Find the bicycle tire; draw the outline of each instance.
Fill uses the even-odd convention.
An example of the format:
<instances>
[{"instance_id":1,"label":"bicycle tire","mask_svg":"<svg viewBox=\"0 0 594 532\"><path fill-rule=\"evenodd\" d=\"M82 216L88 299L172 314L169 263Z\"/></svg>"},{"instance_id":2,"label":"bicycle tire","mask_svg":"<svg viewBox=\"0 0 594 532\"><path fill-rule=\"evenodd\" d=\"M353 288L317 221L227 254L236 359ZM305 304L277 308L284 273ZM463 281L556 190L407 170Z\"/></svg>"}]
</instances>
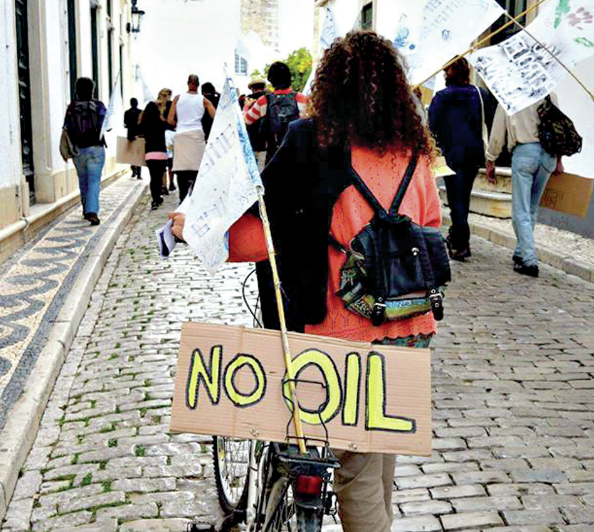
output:
<instances>
[{"instance_id":1,"label":"bicycle tire","mask_svg":"<svg viewBox=\"0 0 594 532\"><path fill-rule=\"evenodd\" d=\"M217 436L213 436L213 457L215 481L219 502L222 509L225 514L231 514L237 511L245 510L247 505L249 470L249 450L250 440L242 440ZM245 475L235 476L230 482L228 474L233 467L232 459L229 455L230 446L236 443L245 446Z\"/></svg>"}]
</instances>

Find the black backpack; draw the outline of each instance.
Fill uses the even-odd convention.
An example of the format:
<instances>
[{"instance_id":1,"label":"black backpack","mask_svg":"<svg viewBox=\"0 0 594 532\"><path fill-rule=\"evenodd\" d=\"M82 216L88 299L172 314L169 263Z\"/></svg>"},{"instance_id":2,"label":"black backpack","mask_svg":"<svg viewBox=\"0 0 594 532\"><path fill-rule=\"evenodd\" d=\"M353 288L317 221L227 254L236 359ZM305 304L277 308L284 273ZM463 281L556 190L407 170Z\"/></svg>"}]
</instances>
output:
<instances>
[{"instance_id":1,"label":"black backpack","mask_svg":"<svg viewBox=\"0 0 594 532\"><path fill-rule=\"evenodd\" d=\"M544 102L539 106L537 110L540 121L538 128L538 135L540 143L545 151L550 154L556 156L571 156L581 151L582 147L582 138L578 133L571 119L568 117L557 107L553 103L550 96L546 96Z\"/></svg>"},{"instance_id":2,"label":"black backpack","mask_svg":"<svg viewBox=\"0 0 594 532\"><path fill-rule=\"evenodd\" d=\"M91 146L102 145L100 137L99 108L100 102L92 101L75 101L71 103L67 114L66 123L66 127L69 136L73 144L80 148L86 148Z\"/></svg>"},{"instance_id":3,"label":"black backpack","mask_svg":"<svg viewBox=\"0 0 594 532\"><path fill-rule=\"evenodd\" d=\"M345 254L346 259L340 275L340 288L336 295L341 298L347 309L371 320L373 326L379 326L386 320L397 320L406 319L432 311L436 320L443 319L443 288L451 279L448 255L444 239L438 228L420 226L404 215L397 213L416 168L417 157L414 153L405 175L389 211L385 211L364 182L351 166L351 174L354 185L375 212L373 219L351 240L348 250L330 235L330 244Z\"/></svg>"},{"instance_id":4,"label":"black backpack","mask_svg":"<svg viewBox=\"0 0 594 532\"><path fill-rule=\"evenodd\" d=\"M295 91L288 94L266 94L267 104L267 115L266 126L268 131L269 149L271 142L275 150L279 147L287 132L289 124L293 121L299 118L299 111Z\"/></svg>"}]
</instances>

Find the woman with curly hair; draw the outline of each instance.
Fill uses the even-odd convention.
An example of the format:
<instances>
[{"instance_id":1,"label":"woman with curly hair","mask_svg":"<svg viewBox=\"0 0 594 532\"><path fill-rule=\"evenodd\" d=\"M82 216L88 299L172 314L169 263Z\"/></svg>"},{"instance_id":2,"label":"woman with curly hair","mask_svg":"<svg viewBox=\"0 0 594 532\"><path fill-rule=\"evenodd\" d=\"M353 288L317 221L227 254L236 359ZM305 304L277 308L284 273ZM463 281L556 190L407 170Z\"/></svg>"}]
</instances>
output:
<instances>
[{"instance_id":1,"label":"woman with curly hair","mask_svg":"<svg viewBox=\"0 0 594 532\"><path fill-rule=\"evenodd\" d=\"M408 216L417 224L438 227L441 221L440 201L431 168L433 149L410 92L401 58L390 42L371 32L354 32L336 40L326 52L318 68L309 105L310 119L293 121L277 153L262 173L283 291L289 330L352 340L403 346L427 347L437 327L432 313L374 326L371 321L346 309L337 293L345 255L329 244L329 234L345 247L369 222L375 213L353 185L352 170L356 171L384 208L389 208L412 157L418 156L417 166L399 212ZM335 473L335 491L338 497L343 528L348 532L389 532L393 515L391 502L395 457L390 455L357 453L336 450L341 466ZM230 261L258 261L258 276L264 327L279 328L261 221L251 213L243 216L230 230ZM172 215L175 236L182 237L183 215Z\"/></svg>"}]
</instances>

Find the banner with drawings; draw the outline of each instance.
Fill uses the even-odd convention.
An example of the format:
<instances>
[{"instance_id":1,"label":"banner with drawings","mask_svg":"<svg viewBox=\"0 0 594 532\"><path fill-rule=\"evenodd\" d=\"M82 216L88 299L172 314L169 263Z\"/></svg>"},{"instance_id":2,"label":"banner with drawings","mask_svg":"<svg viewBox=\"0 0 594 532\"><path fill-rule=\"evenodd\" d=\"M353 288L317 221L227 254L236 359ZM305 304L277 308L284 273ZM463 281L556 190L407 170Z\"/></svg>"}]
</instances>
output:
<instances>
[{"instance_id":1,"label":"banner with drawings","mask_svg":"<svg viewBox=\"0 0 594 532\"><path fill-rule=\"evenodd\" d=\"M223 90L193 192L177 210L187 213L183 235L184 239L198 256L207 270L214 274L228 259L228 243L226 234L232 224L244 214L246 210L258 200L256 187L262 184L238 102L237 96L231 80L227 80Z\"/></svg>"},{"instance_id":2,"label":"banner with drawings","mask_svg":"<svg viewBox=\"0 0 594 532\"><path fill-rule=\"evenodd\" d=\"M591 0L551 0L542 7L538 16L526 29L497 45L478 50L469 56L470 61L509 116L539 101L552 91L568 73L561 63L571 70L581 61L594 55L594 6Z\"/></svg>"},{"instance_id":3,"label":"banner with drawings","mask_svg":"<svg viewBox=\"0 0 594 532\"><path fill-rule=\"evenodd\" d=\"M409 67L409 80L411 84L418 84L424 81L453 57L467 50L472 42L495 22L505 11L495 0L427 0L423 9L420 29L413 26L419 18L416 12L419 6L411 7L410 16L400 16L400 23L392 37L394 44L404 55Z\"/></svg>"}]
</instances>

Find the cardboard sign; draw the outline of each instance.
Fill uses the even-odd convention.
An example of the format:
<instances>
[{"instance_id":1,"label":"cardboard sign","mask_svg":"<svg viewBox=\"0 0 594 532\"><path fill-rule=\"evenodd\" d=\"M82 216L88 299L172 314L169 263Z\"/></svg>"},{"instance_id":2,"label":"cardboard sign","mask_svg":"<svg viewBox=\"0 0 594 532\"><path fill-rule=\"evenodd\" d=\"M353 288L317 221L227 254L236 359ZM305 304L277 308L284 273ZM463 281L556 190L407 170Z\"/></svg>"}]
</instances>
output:
<instances>
[{"instance_id":1,"label":"cardboard sign","mask_svg":"<svg viewBox=\"0 0 594 532\"><path fill-rule=\"evenodd\" d=\"M289 333L297 384L297 394L306 437L325 440L327 428L330 447L354 451L429 456L431 452L431 404L430 351L425 349L401 348L354 342L312 335ZM292 419L292 405L286 376L280 332L276 331L193 323L184 323L176 376L171 425L172 432L208 434L248 439L283 442L295 434ZM320 445L319 441L311 440L312 445Z\"/></svg>"},{"instance_id":2,"label":"cardboard sign","mask_svg":"<svg viewBox=\"0 0 594 532\"><path fill-rule=\"evenodd\" d=\"M146 166L145 155L145 138L137 138L133 141L128 141L126 137L117 136L116 157L116 163L122 164L126 164L134 166Z\"/></svg>"},{"instance_id":3,"label":"cardboard sign","mask_svg":"<svg viewBox=\"0 0 594 532\"><path fill-rule=\"evenodd\" d=\"M550 177L540 202L541 206L564 213L575 215L583 218L587 216L594 187L594 180L581 177L577 175L564 173L562 174L555 174Z\"/></svg>"}]
</instances>

